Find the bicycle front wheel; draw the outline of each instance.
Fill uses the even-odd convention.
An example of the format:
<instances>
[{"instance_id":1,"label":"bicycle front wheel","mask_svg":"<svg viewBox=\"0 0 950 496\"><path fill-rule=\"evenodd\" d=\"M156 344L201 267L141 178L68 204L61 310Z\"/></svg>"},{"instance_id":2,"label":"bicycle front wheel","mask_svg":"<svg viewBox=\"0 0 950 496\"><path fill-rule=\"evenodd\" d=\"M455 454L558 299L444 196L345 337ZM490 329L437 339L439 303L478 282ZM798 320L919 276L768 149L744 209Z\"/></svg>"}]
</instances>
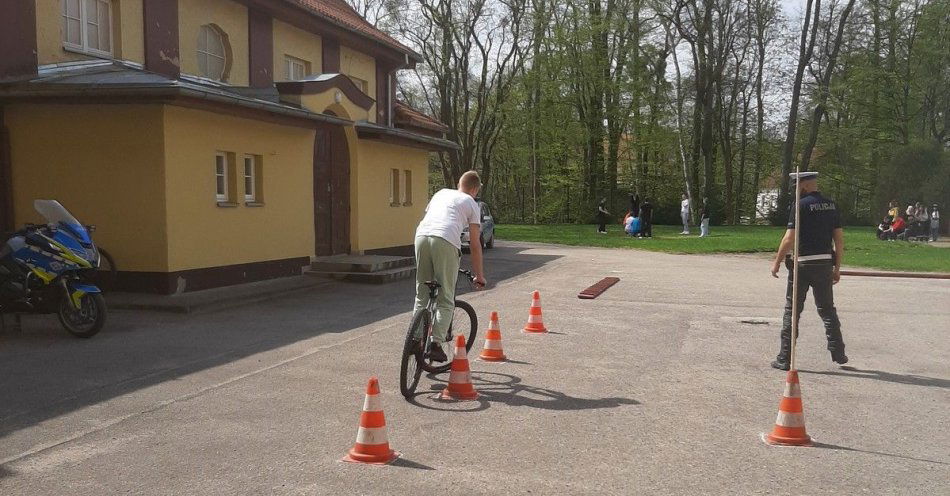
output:
<instances>
[{"instance_id":1,"label":"bicycle front wheel","mask_svg":"<svg viewBox=\"0 0 950 496\"><path fill-rule=\"evenodd\" d=\"M407 332L402 352L400 376L400 390L405 399L410 399L414 394L422 372L424 344L427 338L426 328L428 327L428 312L423 309L414 316Z\"/></svg>"},{"instance_id":2,"label":"bicycle front wheel","mask_svg":"<svg viewBox=\"0 0 950 496\"><path fill-rule=\"evenodd\" d=\"M465 337L466 341L466 353L470 352L474 344L476 338L478 325L476 313L472 306L463 301L456 300L452 323L447 334L448 340L454 343L455 336L461 335ZM451 362L438 367L431 367L431 364L425 369L435 373L442 373L450 370ZM449 347L454 350L454 345Z\"/></svg>"}]
</instances>

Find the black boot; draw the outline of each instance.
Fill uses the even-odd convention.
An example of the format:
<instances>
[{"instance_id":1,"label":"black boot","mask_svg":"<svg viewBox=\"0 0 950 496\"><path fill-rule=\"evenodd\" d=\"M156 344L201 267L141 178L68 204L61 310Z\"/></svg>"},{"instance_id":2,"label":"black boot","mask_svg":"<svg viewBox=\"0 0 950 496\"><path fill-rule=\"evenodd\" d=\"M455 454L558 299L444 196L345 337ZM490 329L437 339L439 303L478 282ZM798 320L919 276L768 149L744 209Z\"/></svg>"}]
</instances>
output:
<instances>
[{"instance_id":1,"label":"black boot","mask_svg":"<svg viewBox=\"0 0 950 496\"><path fill-rule=\"evenodd\" d=\"M786 371L790 370L790 365L788 359L780 356L771 362L771 367L781 370Z\"/></svg>"},{"instance_id":2,"label":"black boot","mask_svg":"<svg viewBox=\"0 0 950 496\"><path fill-rule=\"evenodd\" d=\"M827 347L831 354L833 362L842 365L848 363L848 358L845 353L845 346L840 328L840 322L837 315L835 307L831 305L819 307L818 310L819 314L824 324L828 343Z\"/></svg>"},{"instance_id":3,"label":"black boot","mask_svg":"<svg viewBox=\"0 0 950 496\"><path fill-rule=\"evenodd\" d=\"M777 369L786 371L790 369L790 355L791 335L791 331L790 327L783 326L783 328L780 334L780 351L775 360L771 362L771 366Z\"/></svg>"}]
</instances>

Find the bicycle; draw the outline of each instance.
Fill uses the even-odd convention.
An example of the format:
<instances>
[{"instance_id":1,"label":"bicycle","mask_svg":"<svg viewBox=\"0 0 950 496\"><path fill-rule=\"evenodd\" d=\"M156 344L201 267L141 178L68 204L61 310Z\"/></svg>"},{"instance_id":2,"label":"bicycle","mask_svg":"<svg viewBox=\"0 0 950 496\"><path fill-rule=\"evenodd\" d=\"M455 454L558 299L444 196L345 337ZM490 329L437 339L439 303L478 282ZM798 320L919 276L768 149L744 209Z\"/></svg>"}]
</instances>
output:
<instances>
[{"instance_id":1,"label":"bicycle","mask_svg":"<svg viewBox=\"0 0 950 496\"><path fill-rule=\"evenodd\" d=\"M425 282L429 289L429 303L414 316L407 332L402 354L400 376L400 390L405 398L410 399L414 394L422 372L443 373L450 369L451 362L436 366L425 354L427 344L432 331L433 316L435 311L436 301L441 285L435 281ZM466 351L470 351L474 343L477 332L477 316L472 306L465 302L456 299L452 322L447 333L446 342L453 343L453 335L468 335L466 343ZM460 274L464 275L474 284L475 276L469 270L459 270ZM460 318L467 315L468 319Z\"/></svg>"}]
</instances>

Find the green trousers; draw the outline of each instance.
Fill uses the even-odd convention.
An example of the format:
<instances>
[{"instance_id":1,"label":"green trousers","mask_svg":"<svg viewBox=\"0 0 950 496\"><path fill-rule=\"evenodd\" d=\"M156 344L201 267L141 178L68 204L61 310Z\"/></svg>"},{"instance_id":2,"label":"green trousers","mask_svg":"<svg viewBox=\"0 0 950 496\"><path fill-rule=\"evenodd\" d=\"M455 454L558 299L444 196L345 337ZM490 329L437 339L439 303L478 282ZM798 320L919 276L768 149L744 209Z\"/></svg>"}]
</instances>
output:
<instances>
[{"instance_id":1,"label":"green trousers","mask_svg":"<svg viewBox=\"0 0 950 496\"><path fill-rule=\"evenodd\" d=\"M448 241L438 236L417 236L415 240L416 278L416 293L414 309L414 314L428 305L429 301L429 290L424 282L435 280L441 285L436 303L436 310L432 330L433 340L440 343L445 341L447 332L452 322L454 311L455 290L460 264L460 251Z\"/></svg>"}]
</instances>

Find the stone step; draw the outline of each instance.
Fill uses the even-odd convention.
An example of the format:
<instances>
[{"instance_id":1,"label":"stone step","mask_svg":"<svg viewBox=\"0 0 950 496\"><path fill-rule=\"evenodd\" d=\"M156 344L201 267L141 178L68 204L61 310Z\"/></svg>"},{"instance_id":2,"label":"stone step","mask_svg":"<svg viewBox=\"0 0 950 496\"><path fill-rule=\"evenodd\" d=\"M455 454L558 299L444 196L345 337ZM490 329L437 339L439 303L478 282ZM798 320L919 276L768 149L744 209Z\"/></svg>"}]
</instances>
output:
<instances>
[{"instance_id":1,"label":"stone step","mask_svg":"<svg viewBox=\"0 0 950 496\"><path fill-rule=\"evenodd\" d=\"M311 276L353 282L375 284L382 284L413 277L415 270L415 266L401 266L372 272L352 271L325 271L311 270L304 274Z\"/></svg>"},{"instance_id":2,"label":"stone step","mask_svg":"<svg viewBox=\"0 0 950 496\"><path fill-rule=\"evenodd\" d=\"M410 267L414 266L414 257L367 255L336 255L338 256L320 257L313 261L311 265L312 270L316 272L361 273L374 273L392 269Z\"/></svg>"}]
</instances>

